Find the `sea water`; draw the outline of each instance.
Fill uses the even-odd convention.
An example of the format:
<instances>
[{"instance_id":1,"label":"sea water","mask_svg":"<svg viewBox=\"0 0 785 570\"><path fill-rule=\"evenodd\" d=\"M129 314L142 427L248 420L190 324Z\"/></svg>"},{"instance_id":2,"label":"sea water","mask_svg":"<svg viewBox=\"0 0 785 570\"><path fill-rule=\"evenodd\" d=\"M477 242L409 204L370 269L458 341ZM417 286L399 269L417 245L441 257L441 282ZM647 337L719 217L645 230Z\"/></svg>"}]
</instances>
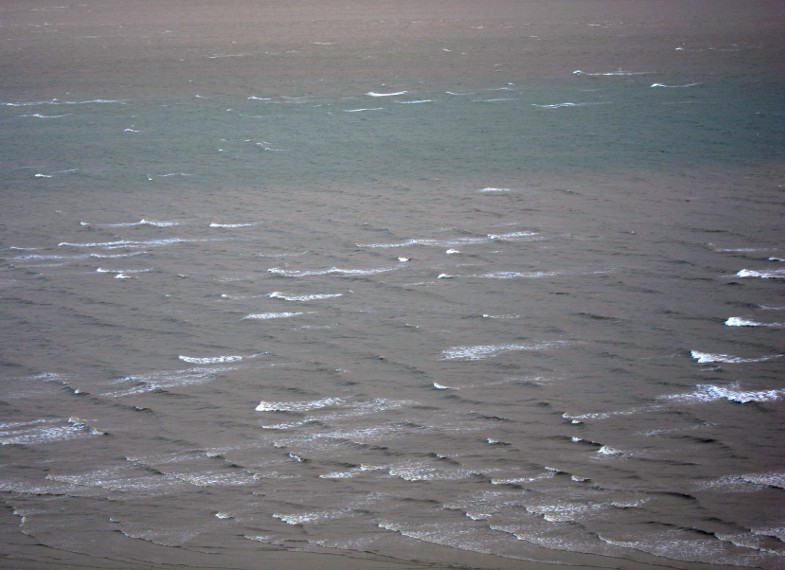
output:
<instances>
[{"instance_id":1,"label":"sea water","mask_svg":"<svg viewBox=\"0 0 785 570\"><path fill-rule=\"evenodd\" d=\"M334 95L245 91L152 98L10 100L0 103L2 208L0 299L2 319L0 490L14 525L40 545L126 562L153 563L127 545L140 542L203 552L271 546L299 550L376 553L406 563L411 556L440 561L432 546L517 560L561 561L572 553L688 568L698 564L785 568L785 421L782 196L783 84L733 78L664 76L649 70L598 67L547 81L487 81L458 86L405 83Z\"/></svg>"}]
</instances>

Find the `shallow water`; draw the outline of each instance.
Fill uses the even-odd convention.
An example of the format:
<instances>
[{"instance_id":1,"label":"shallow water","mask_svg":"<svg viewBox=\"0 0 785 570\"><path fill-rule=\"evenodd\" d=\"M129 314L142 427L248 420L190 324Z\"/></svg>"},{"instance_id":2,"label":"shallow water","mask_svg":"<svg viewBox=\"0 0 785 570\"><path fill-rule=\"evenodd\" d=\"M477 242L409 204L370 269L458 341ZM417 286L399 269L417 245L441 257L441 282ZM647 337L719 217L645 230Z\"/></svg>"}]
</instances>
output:
<instances>
[{"instance_id":1,"label":"shallow water","mask_svg":"<svg viewBox=\"0 0 785 570\"><path fill-rule=\"evenodd\" d=\"M46 547L129 563L154 563L129 547L138 540L171 548L170 561L184 551L221 553L266 546L303 550L375 553L396 560L441 560L429 545L519 560L564 561L573 553L685 568L698 564L785 568L783 328L782 153L781 83L737 78L664 76L645 69L617 70L598 67L553 81L477 83L472 90L408 83L327 97L247 91L213 96L196 93L165 99L4 100L0 107L3 203L0 284L3 321L0 492L20 531Z\"/></svg>"}]
</instances>

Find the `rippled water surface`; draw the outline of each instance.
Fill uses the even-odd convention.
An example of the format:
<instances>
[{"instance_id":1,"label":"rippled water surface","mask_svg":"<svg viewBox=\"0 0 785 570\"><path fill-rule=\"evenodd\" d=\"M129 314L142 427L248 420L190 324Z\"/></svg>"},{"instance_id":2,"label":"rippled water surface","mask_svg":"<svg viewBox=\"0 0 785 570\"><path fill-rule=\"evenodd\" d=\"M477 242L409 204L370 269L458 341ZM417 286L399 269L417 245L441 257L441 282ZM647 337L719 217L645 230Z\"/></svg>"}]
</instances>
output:
<instances>
[{"instance_id":1,"label":"rippled water surface","mask_svg":"<svg viewBox=\"0 0 785 570\"><path fill-rule=\"evenodd\" d=\"M573 553L685 568L698 564L785 568L784 409L785 246L782 239L782 84L730 78L663 76L647 69L609 70L600 61L596 68L551 81L481 83L471 90L406 83L327 97L247 91L213 97L196 93L156 101L135 98L3 101L0 302L3 328L0 370L0 487L9 523L44 547L143 564L152 560L132 556L134 540L173 551L220 552L273 546L301 550L372 553L397 560L444 560L423 545L514 560L564 561Z\"/></svg>"}]
</instances>

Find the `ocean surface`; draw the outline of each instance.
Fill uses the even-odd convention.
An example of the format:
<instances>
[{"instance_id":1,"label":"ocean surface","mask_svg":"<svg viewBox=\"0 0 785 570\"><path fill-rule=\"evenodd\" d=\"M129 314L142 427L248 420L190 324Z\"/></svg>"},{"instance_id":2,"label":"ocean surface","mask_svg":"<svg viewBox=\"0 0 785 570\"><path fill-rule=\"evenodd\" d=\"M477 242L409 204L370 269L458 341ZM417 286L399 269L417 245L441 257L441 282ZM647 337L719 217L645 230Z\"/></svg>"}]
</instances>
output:
<instances>
[{"instance_id":1,"label":"ocean surface","mask_svg":"<svg viewBox=\"0 0 785 570\"><path fill-rule=\"evenodd\" d=\"M785 568L785 241L782 234L785 149L782 80L719 74L681 76L651 69L620 69L601 63L558 78L525 81L499 74L455 85L404 80L330 96L237 88L145 98L135 95L0 101L0 490L5 534L21 533L52 561L69 552L128 566L178 560L187 552L222 554L259 549L329 552L425 566L476 554L486 568L517 561L565 562L576 554L593 556L596 566L634 564L681 568L712 566Z\"/></svg>"}]
</instances>

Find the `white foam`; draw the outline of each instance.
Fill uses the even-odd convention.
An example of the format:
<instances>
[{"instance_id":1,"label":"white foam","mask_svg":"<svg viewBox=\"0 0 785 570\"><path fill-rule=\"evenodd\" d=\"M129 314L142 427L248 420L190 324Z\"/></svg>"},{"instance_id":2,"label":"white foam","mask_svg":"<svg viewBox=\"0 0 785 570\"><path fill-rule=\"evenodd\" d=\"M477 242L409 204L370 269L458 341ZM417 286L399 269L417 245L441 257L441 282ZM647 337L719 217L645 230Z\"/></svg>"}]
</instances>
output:
<instances>
[{"instance_id":1,"label":"white foam","mask_svg":"<svg viewBox=\"0 0 785 570\"><path fill-rule=\"evenodd\" d=\"M729 401L743 404L750 403L759 403L775 401L785 396L785 389L777 389L753 391L745 391L740 389L737 383L726 386L708 385L698 385L694 391L689 393L669 395L660 397L663 399L702 403L725 399Z\"/></svg>"},{"instance_id":2,"label":"white foam","mask_svg":"<svg viewBox=\"0 0 785 570\"><path fill-rule=\"evenodd\" d=\"M396 103L403 104L420 104L431 103L434 101L431 99L421 99L419 100L413 100L403 101L397 100L393 101Z\"/></svg>"},{"instance_id":3,"label":"white foam","mask_svg":"<svg viewBox=\"0 0 785 570\"><path fill-rule=\"evenodd\" d=\"M505 193L510 192L510 188L485 187L479 190L480 193Z\"/></svg>"},{"instance_id":4,"label":"white foam","mask_svg":"<svg viewBox=\"0 0 785 570\"><path fill-rule=\"evenodd\" d=\"M456 346L442 351L443 360L467 360L471 361L489 358L493 358L504 352L517 351L536 351L545 350L563 345L565 341L552 341L546 342L527 344L484 345L464 346Z\"/></svg>"},{"instance_id":5,"label":"white foam","mask_svg":"<svg viewBox=\"0 0 785 570\"><path fill-rule=\"evenodd\" d=\"M305 412L324 408L337 406L342 404L344 400L340 398L329 397L320 400L306 401L273 402L261 401L254 411L269 412Z\"/></svg>"},{"instance_id":6,"label":"white foam","mask_svg":"<svg viewBox=\"0 0 785 570\"><path fill-rule=\"evenodd\" d=\"M785 279L785 269L780 269L765 271L761 271L742 269L736 275L742 278L752 278L775 279Z\"/></svg>"},{"instance_id":7,"label":"white foam","mask_svg":"<svg viewBox=\"0 0 785 570\"><path fill-rule=\"evenodd\" d=\"M266 320L275 319L290 318L296 316L303 315L303 312L268 312L266 313L249 314L243 317L243 319L253 319Z\"/></svg>"},{"instance_id":8,"label":"white foam","mask_svg":"<svg viewBox=\"0 0 785 570\"><path fill-rule=\"evenodd\" d=\"M387 97L398 96L403 95L407 93L407 91L403 91L384 93L371 91L366 93L367 96L374 97Z\"/></svg>"},{"instance_id":9,"label":"white foam","mask_svg":"<svg viewBox=\"0 0 785 570\"><path fill-rule=\"evenodd\" d=\"M192 364L214 364L236 362L243 360L242 356L235 355L207 357L192 357L181 355L177 357L183 361Z\"/></svg>"},{"instance_id":10,"label":"white foam","mask_svg":"<svg viewBox=\"0 0 785 570\"><path fill-rule=\"evenodd\" d=\"M277 291L275 291L269 294L270 298L286 300L287 301L309 301L336 298L344 295L341 293L318 294L304 295L286 295Z\"/></svg>"},{"instance_id":11,"label":"white foam","mask_svg":"<svg viewBox=\"0 0 785 570\"><path fill-rule=\"evenodd\" d=\"M377 107L375 108L361 108L349 109L345 109L344 112L349 113L354 113L370 111L379 111L385 109L382 107Z\"/></svg>"},{"instance_id":12,"label":"white foam","mask_svg":"<svg viewBox=\"0 0 785 570\"><path fill-rule=\"evenodd\" d=\"M763 327L780 328L785 327L785 323L766 323L758 322L738 317L731 317L726 320L724 324L727 326L736 327Z\"/></svg>"},{"instance_id":13,"label":"white foam","mask_svg":"<svg viewBox=\"0 0 785 570\"><path fill-rule=\"evenodd\" d=\"M270 273L287 277L305 277L310 276L335 274L353 276L361 276L372 275L401 269L401 266L389 267L367 269L344 269L336 267L320 270L303 271L289 270L282 268L271 268L267 270Z\"/></svg>"},{"instance_id":14,"label":"white foam","mask_svg":"<svg viewBox=\"0 0 785 570\"><path fill-rule=\"evenodd\" d=\"M735 364L742 363L748 363L763 362L781 357L784 355L773 355L755 358L745 358L724 354L717 354L705 353L693 350L691 352L692 358L696 359L701 364L718 362Z\"/></svg>"}]
</instances>

